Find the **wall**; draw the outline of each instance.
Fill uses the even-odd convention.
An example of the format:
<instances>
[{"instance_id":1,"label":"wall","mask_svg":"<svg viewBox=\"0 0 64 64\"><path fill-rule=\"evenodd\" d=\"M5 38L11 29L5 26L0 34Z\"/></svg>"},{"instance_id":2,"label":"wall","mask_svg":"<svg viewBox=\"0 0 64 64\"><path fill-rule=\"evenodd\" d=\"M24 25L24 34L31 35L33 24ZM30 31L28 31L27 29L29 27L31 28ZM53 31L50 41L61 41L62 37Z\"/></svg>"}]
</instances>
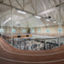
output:
<instances>
[{"instance_id":1,"label":"wall","mask_svg":"<svg viewBox=\"0 0 64 64\"><path fill-rule=\"evenodd\" d=\"M49 27L42 27L34 28L34 34L47 34L45 35L49 34L50 36L50 34L54 35L58 35L58 26L53 26ZM16 34L22 34L22 30L25 29L27 30L27 28L23 28L19 27L20 28L16 27L13 27L16 31L15 35ZM4 34L11 34L11 32L12 28L10 27L2 27L4 30ZM63 36L64 32L64 26L62 26L62 33L61 33ZM40 32L37 30L40 29ZM45 31L48 30L49 30L49 32ZM27 33L26 31L25 33ZM14 33L13 32L13 34L14 34Z\"/></svg>"}]
</instances>

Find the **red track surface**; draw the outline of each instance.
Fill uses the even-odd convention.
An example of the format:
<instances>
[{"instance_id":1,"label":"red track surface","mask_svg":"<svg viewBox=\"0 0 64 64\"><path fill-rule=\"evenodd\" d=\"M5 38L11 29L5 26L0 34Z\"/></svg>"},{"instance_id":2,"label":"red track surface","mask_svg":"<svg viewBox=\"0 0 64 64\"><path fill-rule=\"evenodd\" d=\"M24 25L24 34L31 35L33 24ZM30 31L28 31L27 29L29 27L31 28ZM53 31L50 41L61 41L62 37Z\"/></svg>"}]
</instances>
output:
<instances>
[{"instance_id":1,"label":"red track surface","mask_svg":"<svg viewBox=\"0 0 64 64\"><path fill-rule=\"evenodd\" d=\"M64 46L62 46L58 48L52 50L42 51L26 51L17 49L8 44L3 38L0 38L0 64L64 64Z\"/></svg>"}]
</instances>

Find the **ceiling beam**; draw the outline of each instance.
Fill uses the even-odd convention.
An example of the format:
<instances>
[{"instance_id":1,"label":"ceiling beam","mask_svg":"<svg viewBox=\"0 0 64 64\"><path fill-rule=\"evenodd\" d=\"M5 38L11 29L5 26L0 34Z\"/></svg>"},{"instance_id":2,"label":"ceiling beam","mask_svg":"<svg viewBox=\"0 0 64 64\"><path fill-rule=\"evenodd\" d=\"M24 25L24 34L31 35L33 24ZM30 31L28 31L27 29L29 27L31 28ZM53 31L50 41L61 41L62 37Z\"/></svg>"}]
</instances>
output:
<instances>
[{"instance_id":1,"label":"ceiling beam","mask_svg":"<svg viewBox=\"0 0 64 64\"><path fill-rule=\"evenodd\" d=\"M29 0L28 2L23 5L26 6L30 4L32 2Z\"/></svg>"},{"instance_id":2,"label":"ceiling beam","mask_svg":"<svg viewBox=\"0 0 64 64\"><path fill-rule=\"evenodd\" d=\"M0 4L10 7L15 8L17 10L21 10L22 12L23 9L18 8L15 6L4 3L0 3ZM34 13L24 10L26 12L29 14L35 15L34 14Z\"/></svg>"},{"instance_id":3,"label":"ceiling beam","mask_svg":"<svg viewBox=\"0 0 64 64\"><path fill-rule=\"evenodd\" d=\"M10 7L15 8L17 10L21 10L22 12L23 9L18 8L15 6L4 3L0 2L0 4ZM62 3L61 3L50 9L52 9L56 8L64 4L64 2ZM29 14L35 15L36 14L29 11L23 10ZM49 9L45 11L51 10ZM39 16L40 14L41 13L38 14ZM42 13L44 12L40 12Z\"/></svg>"},{"instance_id":4,"label":"ceiling beam","mask_svg":"<svg viewBox=\"0 0 64 64\"><path fill-rule=\"evenodd\" d=\"M23 9L22 5L20 4L18 0L16 0L17 4Z\"/></svg>"},{"instance_id":5,"label":"ceiling beam","mask_svg":"<svg viewBox=\"0 0 64 64\"><path fill-rule=\"evenodd\" d=\"M55 10L55 8L57 8L64 4L64 2L62 3L61 3L55 6L54 7L47 10L43 11L37 14L39 15L46 14Z\"/></svg>"},{"instance_id":6,"label":"ceiling beam","mask_svg":"<svg viewBox=\"0 0 64 64\"><path fill-rule=\"evenodd\" d=\"M55 6L58 7L64 4L64 2L61 3Z\"/></svg>"}]
</instances>

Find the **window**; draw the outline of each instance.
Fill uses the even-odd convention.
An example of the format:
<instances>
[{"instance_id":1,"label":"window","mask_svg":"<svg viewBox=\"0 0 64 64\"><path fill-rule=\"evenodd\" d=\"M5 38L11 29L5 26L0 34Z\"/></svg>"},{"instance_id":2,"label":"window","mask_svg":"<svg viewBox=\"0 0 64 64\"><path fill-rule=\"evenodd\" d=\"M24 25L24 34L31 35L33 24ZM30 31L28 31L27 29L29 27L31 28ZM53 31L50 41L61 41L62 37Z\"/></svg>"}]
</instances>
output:
<instances>
[{"instance_id":1,"label":"window","mask_svg":"<svg viewBox=\"0 0 64 64\"><path fill-rule=\"evenodd\" d=\"M22 29L22 33L27 33L27 30L26 29Z\"/></svg>"},{"instance_id":2,"label":"window","mask_svg":"<svg viewBox=\"0 0 64 64\"><path fill-rule=\"evenodd\" d=\"M16 33L16 30L14 29L12 29L12 33Z\"/></svg>"},{"instance_id":3,"label":"window","mask_svg":"<svg viewBox=\"0 0 64 64\"><path fill-rule=\"evenodd\" d=\"M4 29L2 27L0 30L0 33L3 33L4 31Z\"/></svg>"},{"instance_id":4,"label":"window","mask_svg":"<svg viewBox=\"0 0 64 64\"><path fill-rule=\"evenodd\" d=\"M39 32L41 32L41 29L39 28L36 30Z\"/></svg>"},{"instance_id":5,"label":"window","mask_svg":"<svg viewBox=\"0 0 64 64\"><path fill-rule=\"evenodd\" d=\"M51 31L49 29L45 29L47 30L45 31L49 33Z\"/></svg>"},{"instance_id":6,"label":"window","mask_svg":"<svg viewBox=\"0 0 64 64\"><path fill-rule=\"evenodd\" d=\"M58 32L62 32L62 28L58 28Z\"/></svg>"},{"instance_id":7,"label":"window","mask_svg":"<svg viewBox=\"0 0 64 64\"><path fill-rule=\"evenodd\" d=\"M35 32L34 28L31 28L31 33L34 33Z\"/></svg>"}]
</instances>

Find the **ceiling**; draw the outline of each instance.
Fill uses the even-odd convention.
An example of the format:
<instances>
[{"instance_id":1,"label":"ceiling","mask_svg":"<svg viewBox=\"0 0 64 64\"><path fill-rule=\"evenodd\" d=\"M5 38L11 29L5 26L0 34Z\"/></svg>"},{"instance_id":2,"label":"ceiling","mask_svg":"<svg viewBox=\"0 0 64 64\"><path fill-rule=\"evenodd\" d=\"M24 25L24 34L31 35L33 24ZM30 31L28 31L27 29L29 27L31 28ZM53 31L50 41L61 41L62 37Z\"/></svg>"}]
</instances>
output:
<instances>
[{"instance_id":1,"label":"ceiling","mask_svg":"<svg viewBox=\"0 0 64 64\"><path fill-rule=\"evenodd\" d=\"M24 27L37 27L48 26L63 25L64 25L64 0L0 0L0 25L3 26L9 26ZM22 14L18 13L18 10L22 10L26 12L28 14ZM11 20L4 25L2 24L9 18L11 17ZM36 18L35 16L39 16L42 18L40 19Z\"/></svg>"}]
</instances>

